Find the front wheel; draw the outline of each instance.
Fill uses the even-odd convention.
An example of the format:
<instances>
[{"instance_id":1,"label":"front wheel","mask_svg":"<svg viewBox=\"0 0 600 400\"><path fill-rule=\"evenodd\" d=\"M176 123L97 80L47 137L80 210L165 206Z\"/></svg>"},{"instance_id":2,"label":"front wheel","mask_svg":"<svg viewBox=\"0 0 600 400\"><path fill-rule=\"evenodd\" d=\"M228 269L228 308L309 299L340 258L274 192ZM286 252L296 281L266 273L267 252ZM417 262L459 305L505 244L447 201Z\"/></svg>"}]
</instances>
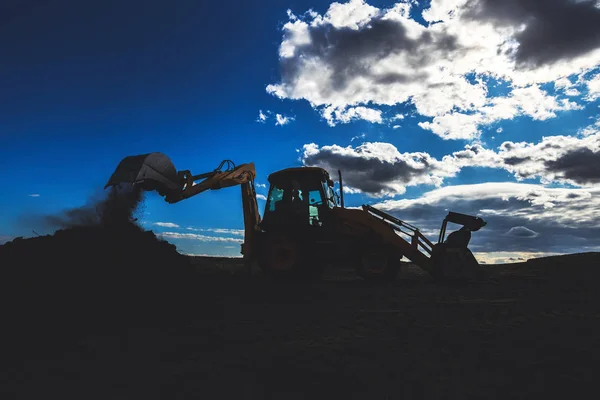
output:
<instances>
[{"instance_id":1,"label":"front wheel","mask_svg":"<svg viewBox=\"0 0 600 400\"><path fill-rule=\"evenodd\" d=\"M400 269L400 257L397 257L383 251L373 250L367 250L361 252L358 257L357 265L356 269L359 276L365 280L376 281L395 281Z\"/></svg>"},{"instance_id":2,"label":"front wheel","mask_svg":"<svg viewBox=\"0 0 600 400\"><path fill-rule=\"evenodd\" d=\"M325 268L324 264L312 261L306 252L298 241L284 235L273 235L267 237L264 241L259 260L259 265L266 274L276 279L309 280L319 279L322 275Z\"/></svg>"}]
</instances>

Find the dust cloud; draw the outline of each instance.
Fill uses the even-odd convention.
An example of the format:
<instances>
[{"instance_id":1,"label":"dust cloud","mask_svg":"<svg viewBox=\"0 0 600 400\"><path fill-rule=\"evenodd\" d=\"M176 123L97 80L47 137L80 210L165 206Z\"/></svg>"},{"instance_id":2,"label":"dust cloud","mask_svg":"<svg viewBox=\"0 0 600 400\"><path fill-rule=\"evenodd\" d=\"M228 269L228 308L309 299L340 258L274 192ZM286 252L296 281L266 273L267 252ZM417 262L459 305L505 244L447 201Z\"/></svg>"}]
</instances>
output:
<instances>
[{"instance_id":1,"label":"dust cloud","mask_svg":"<svg viewBox=\"0 0 600 400\"><path fill-rule=\"evenodd\" d=\"M129 185L123 185L112 187L104 192L93 196L84 206L69 209L54 215L47 215L42 217L42 224L46 227L54 229L67 229L79 227L97 227L116 228L128 225L137 225L137 220L136 216L143 207L144 194L143 190L137 186Z\"/></svg>"}]
</instances>

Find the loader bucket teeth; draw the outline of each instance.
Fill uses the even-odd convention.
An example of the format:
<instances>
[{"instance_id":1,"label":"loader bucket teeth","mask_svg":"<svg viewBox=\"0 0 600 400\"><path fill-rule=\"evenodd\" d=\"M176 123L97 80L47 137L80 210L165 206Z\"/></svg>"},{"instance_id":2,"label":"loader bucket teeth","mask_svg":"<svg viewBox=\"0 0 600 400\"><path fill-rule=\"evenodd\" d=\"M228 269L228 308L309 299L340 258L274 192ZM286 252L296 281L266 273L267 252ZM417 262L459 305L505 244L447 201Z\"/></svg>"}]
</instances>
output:
<instances>
[{"instance_id":1,"label":"loader bucket teeth","mask_svg":"<svg viewBox=\"0 0 600 400\"><path fill-rule=\"evenodd\" d=\"M162 194L180 190L182 186L179 181L176 169L171 160L165 155L158 152L126 157L121 161L105 186L105 189L111 186L115 186L122 183L139 184L143 188L147 190L156 190Z\"/></svg>"}]
</instances>

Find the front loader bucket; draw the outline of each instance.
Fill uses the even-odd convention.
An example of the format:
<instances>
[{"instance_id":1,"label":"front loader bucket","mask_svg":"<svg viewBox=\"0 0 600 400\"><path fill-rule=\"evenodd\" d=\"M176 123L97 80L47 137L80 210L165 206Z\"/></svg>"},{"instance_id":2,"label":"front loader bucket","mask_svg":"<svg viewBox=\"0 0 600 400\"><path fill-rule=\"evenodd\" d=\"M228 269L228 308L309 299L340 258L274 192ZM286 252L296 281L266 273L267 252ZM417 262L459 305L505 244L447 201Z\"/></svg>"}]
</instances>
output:
<instances>
[{"instance_id":1,"label":"front loader bucket","mask_svg":"<svg viewBox=\"0 0 600 400\"><path fill-rule=\"evenodd\" d=\"M459 246L451 246L446 243L439 243L434 246L431 258L432 262L432 271L429 271L435 280L442 281L466 282L470 281L480 281L486 278L484 271L472 253L467 247Z\"/></svg>"},{"instance_id":2,"label":"front loader bucket","mask_svg":"<svg viewBox=\"0 0 600 400\"><path fill-rule=\"evenodd\" d=\"M121 161L105 186L105 189L110 186L115 186L122 183L139 184L143 188L147 190L156 190L162 195L175 191L181 190L183 184L179 182L178 175L174 165L170 159L163 153L155 152L146 154L126 157Z\"/></svg>"}]
</instances>

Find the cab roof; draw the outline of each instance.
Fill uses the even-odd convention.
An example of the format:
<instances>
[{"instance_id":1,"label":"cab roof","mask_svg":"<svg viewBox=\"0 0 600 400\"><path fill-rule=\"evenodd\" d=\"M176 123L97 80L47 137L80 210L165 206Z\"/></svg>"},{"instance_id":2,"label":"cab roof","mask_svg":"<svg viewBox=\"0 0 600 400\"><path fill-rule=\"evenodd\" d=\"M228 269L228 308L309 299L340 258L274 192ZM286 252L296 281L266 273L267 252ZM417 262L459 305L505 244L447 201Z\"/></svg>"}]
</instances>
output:
<instances>
[{"instance_id":1,"label":"cab roof","mask_svg":"<svg viewBox=\"0 0 600 400\"><path fill-rule=\"evenodd\" d=\"M268 180L271 184L275 182L290 181L293 179L299 180L312 179L319 179L319 181L326 181L330 179L329 173L325 169L318 167L294 167L277 171L272 173L268 176Z\"/></svg>"}]
</instances>

